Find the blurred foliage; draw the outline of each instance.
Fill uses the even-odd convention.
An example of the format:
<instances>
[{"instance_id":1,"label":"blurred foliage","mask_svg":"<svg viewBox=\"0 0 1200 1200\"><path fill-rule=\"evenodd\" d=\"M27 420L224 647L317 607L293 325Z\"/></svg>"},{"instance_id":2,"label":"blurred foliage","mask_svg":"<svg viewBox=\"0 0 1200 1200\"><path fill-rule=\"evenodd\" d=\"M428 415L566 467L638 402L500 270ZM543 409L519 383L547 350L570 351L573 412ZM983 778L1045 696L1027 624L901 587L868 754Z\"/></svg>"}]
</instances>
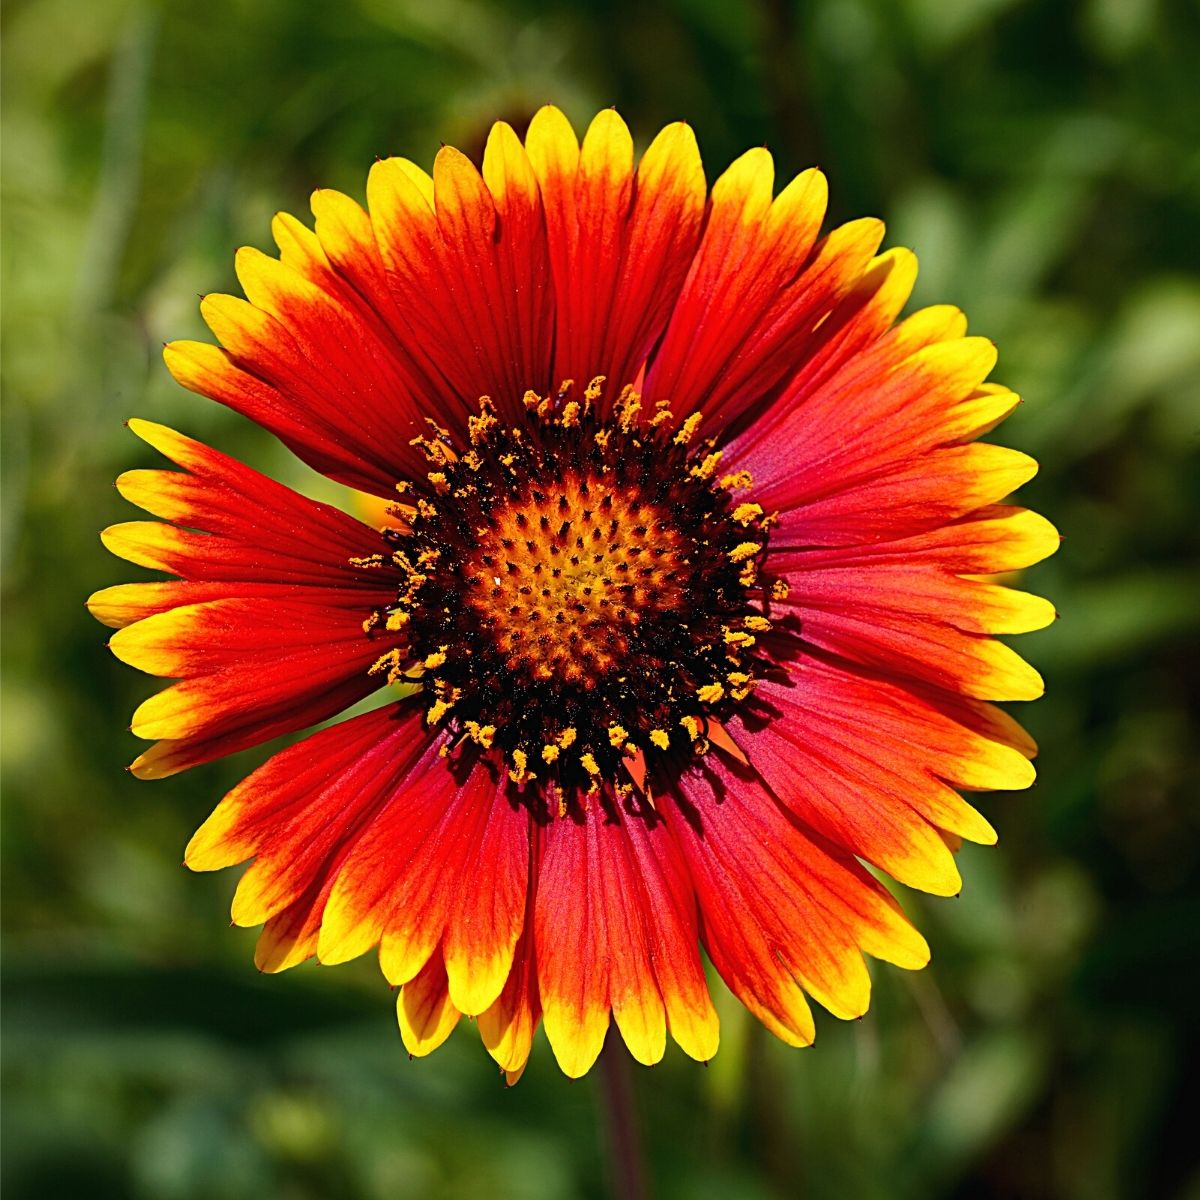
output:
<instances>
[{"instance_id":1,"label":"blurred foliage","mask_svg":"<svg viewBox=\"0 0 1200 1200\"><path fill-rule=\"evenodd\" d=\"M100 550L96 529L131 515L110 487L116 472L152 459L120 426L128 414L171 422L313 492L336 494L244 421L175 387L157 354L163 339L202 335L195 294L235 288L231 250L245 239L265 246L275 207L300 211L318 183L360 194L372 158L397 151L427 162L443 139L477 152L492 118L520 121L549 99L583 123L598 106L617 104L642 143L667 119L694 123L711 176L746 146L768 142L784 175L816 160L830 173L834 219L878 212L923 261L917 301L954 301L1002 348L1000 375L1027 399L999 435L1044 463L1024 498L1061 525L1064 550L1026 581L1055 600L1063 619L1020 646L1048 677L1048 696L1021 715L1042 742L1041 779L1033 793L982 799L1002 835L998 851L964 851L965 893L958 902L905 898L934 945L934 966L915 977L881 968L872 1014L850 1027L826 1017L813 1051L788 1051L748 1023L725 995L722 1051L706 1071L674 1054L636 1079L659 1197L1016 1198L1200 1197L1193 1109L1200 827L1197 799L1200 258L1200 19L1189 0L759 0L489 2L481 0L162 0L10 0L3 11L3 351L5 1197L104 1199L598 1197L604 1192L593 1083L567 1084L542 1043L521 1085L505 1093L469 1028L424 1063L405 1060L374 964L261 979L251 965L251 937L220 920L234 881L178 867L184 836L261 752L152 786L123 774L136 746L119 728L150 684L112 661L81 603L87 592L130 575Z\"/></svg>"}]
</instances>

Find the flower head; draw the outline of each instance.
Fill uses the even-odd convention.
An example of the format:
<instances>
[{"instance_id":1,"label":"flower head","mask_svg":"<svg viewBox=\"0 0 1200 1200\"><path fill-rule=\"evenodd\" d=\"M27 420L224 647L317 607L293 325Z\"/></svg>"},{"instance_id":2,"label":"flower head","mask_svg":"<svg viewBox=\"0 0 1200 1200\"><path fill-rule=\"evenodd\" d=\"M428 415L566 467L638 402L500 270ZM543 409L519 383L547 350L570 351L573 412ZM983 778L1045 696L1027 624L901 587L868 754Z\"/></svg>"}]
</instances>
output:
<instances>
[{"instance_id":1,"label":"flower head","mask_svg":"<svg viewBox=\"0 0 1200 1200\"><path fill-rule=\"evenodd\" d=\"M951 307L926 308L897 323L917 272L909 251L879 252L880 222L859 220L820 236L826 184L808 170L775 195L771 157L761 148L739 158L708 190L691 130L670 125L635 163L631 137L615 112L601 112L580 144L561 112L543 108L522 143L504 123L491 130L481 173L452 147L439 152L432 177L402 158L376 163L367 183L368 212L338 192L314 193L315 231L283 214L274 222L279 258L243 249L236 264L246 298L207 296L201 310L222 346L177 341L165 353L176 379L258 421L325 475L389 501L383 530L303 497L214 450L148 421L130 427L183 470L134 470L119 478L121 494L163 521L119 524L103 534L114 553L174 578L105 589L90 600L124 662L176 681L136 710L132 731L156 743L132 764L136 776L157 778L319 723L391 684L401 697L315 733L271 758L226 796L188 845L187 864L202 871L252 860L233 901L237 924L264 924L255 961L272 972L309 958L339 963L377 946L410 1052L432 1051L466 1013L509 1078L523 1070L539 1020L564 1071L579 1076L593 1063L612 1017L635 1058L658 1061L668 1032L689 1056L709 1059L719 1038L700 948L736 995L781 1039L802 1046L815 1034L806 994L841 1018L862 1014L870 996L864 953L915 969L929 950L867 863L905 884L943 895L960 890L951 846L995 840L990 826L954 789L1024 788L1033 780L1031 740L989 701L1036 697L1040 678L994 635L1039 628L1054 616L1047 602L988 581L1052 553L1058 536L1040 516L997 503L1035 472L1024 454L973 441L1015 406L1015 395L986 381L996 354Z\"/></svg>"}]
</instances>

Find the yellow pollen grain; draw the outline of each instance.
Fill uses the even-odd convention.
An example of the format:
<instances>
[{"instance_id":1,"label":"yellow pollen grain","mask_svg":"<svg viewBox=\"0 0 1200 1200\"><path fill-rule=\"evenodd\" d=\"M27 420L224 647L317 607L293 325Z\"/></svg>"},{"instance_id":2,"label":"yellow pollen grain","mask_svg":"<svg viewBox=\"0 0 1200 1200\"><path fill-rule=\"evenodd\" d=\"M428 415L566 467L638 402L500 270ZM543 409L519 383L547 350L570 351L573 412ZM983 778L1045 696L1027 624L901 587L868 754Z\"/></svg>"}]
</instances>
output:
<instances>
[{"instance_id":1,"label":"yellow pollen grain","mask_svg":"<svg viewBox=\"0 0 1200 1200\"><path fill-rule=\"evenodd\" d=\"M688 734L691 741L696 741L700 734L702 729L700 721L695 717L691 715L686 715L680 719L680 724Z\"/></svg>"},{"instance_id":2,"label":"yellow pollen grain","mask_svg":"<svg viewBox=\"0 0 1200 1200\"><path fill-rule=\"evenodd\" d=\"M430 483L439 494L445 494L449 489L449 482L445 473L440 471L427 473L427 477Z\"/></svg>"},{"instance_id":3,"label":"yellow pollen grain","mask_svg":"<svg viewBox=\"0 0 1200 1200\"><path fill-rule=\"evenodd\" d=\"M541 404L542 400L538 393L532 390L528 390L524 393L523 400L523 404L526 409L531 410L535 409Z\"/></svg>"},{"instance_id":4,"label":"yellow pollen grain","mask_svg":"<svg viewBox=\"0 0 1200 1200\"><path fill-rule=\"evenodd\" d=\"M376 660L368 670L368 675L375 675L387 669L398 671L401 664L401 652L397 649L392 649Z\"/></svg>"},{"instance_id":5,"label":"yellow pollen grain","mask_svg":"<svg viewBox=\"0 0 1200 1200\"><path fill-rule=\"evenodd\" d=\"M762 515L764 510L758 503L745 502L736 506L732 514L733 520L743 526L747 526Z\"/></svg>"},{"instance_id":6,"label":"yellow pollen grain","mask_svg":"<svg viewBox=\"0 0 1200 1200\"><path fill-rule=\"evenodd\" d=\"M437 515L437 508L427 500L423 498L418 500L417 509L420 516L429 520Z\"/></svg>"},{"instance_id":7,"label":"yellow pollen grain","mask_svg":"<svg viewBox=\"0 0 1200 1200\"><path fill-rule=\"evenodd\" d=\"M621 392L617 406L617 414L622 430L627 433L631 430L641 409L641 396L628 384Z\"/></svg>"},{"instance_id":8,"label":"yellow pollen grain","mask_svg":"<svg viewBox=\"0 0 1200 1200\"><path fill-rule=\"evenodd\" d=\"M548 764L552 763L558 759L561 753L558 747L553 744L547 744L542 747L541 755L542 759Z\"/></svg>"},{"instance_id":9,"label":"yellow pollen grain","mask_svg":"<svg viewBox=\"0 0 1200 1200\"><path fill-rule=\"evenodd\" d=\"M686 445L691 442L702 420L702 413L696 412L687 417L673 439L676 445Z\"/></svg>"},{"instance_id":10,"label":"yellow pollen grain","mask_svg":"<svg viewBox=\"0 0 1200 1200\"><path fill-rule=\"evenodd\" d=\"M375 569L383 567L384 563L384 558L382 554L377 553L371 555L359 557L351 557L348 561L351 566L367 569Z\"/></svg>"},{"instance_id":11,"label":"yellow pollen grain","mask_svg":"<svg viewBox=\"0 0 1200 1200\"><path fill-rule=\"evenodd\" d=\"M718 482L718 486L725 490L747 490L753 486L753 478L749 471L745 469L723 475Z\"/></svg>"},{"instance_id":12,"label":"yellow pollen grain","mask_svg":"<svg viewBox=\"0 0 1200 1200\"><path fill-rule=\"evenodd\" d=\"M766 632L770 630L771 625L769 620L761 616L748 616L743 619L743 624L744 628L757 632Z\"/></svg>"},{"instance_id":13,"label":"yellow pollen grain","mask_svg":"<svg viewBox=\"0 0 1200 1200\"><path fill-rule=\"evenodd\" d=\"M749 696L754 689L756 682L752 677L744 672L735 671L727 674L726 679L731 686L731 694L735 700L740 701Z\"/></svg>"},{"instance_id":14,"label":"yellow pollen grain","mask_svg":"<svg viewBox=\"0 0 1200 1200\"><path fill-rule=\"evenodd\" d=\"M711 479L722 457L722 451L714 451L706 456L700 463L691 467L689 472L692 477L704 480Z\"/></svg>"},{"instance_id":15,"label":"yellow pollen grain","mask_svg":"<svg viewBox=\"0 0 1200 1200\"><path fill-rule=\"evenodd\" d=\"M611 430L607 429L603 429L597 431L594 435L594 442L601 447L606 447L611 437Z\"/></svg>"},{"instance_id":16,"label":"yellow pollen grain","mask_svg":"<svg viewBox=\"0 0 1200 1200\"><path fill-rule=\"evenodd\" d=\"M761 548L760 544L752 542L744 542L735 547L728 555L731 562L738 563L748 560L758 554Z\"/></svg>"},{"instance_id":17,"label":"yellow pollen grain","mask_svg":"<svg viewBox=\"0 0 1200 1200\"><path fill-rule=\"evenodd\" d=\"M602 386L607 376L599 375L592 379L585 390L584 396L587 403L593 403L600 398Z\"/></svg>"},{"instance_id":18,"label":"yellow pollen grain","mask_svg":"<svg viewBox=\"0 0 1200 1200\"><path fill-rule=\"evenodd\" d=\"M619 748L624 744L628 737L628 731L618 724L609 727L608 734L610 744L615 748Z\"/></svg>"},{"instance_id":19,"label":"yellow pollen grain","mask_svg":"<svg viewBox=\"0 0 1200 1200\"><path fill-rule=\"evenodd\" d=\"M790 593L790 588L785 580L778 579L771 585L771 594L774 599L779 600L783 600L787 599Z\"/></svg>"},{"instance_id":20,"label":"yellow pollen grain","mask_svg":"<svg viewBox=\"0 0 1200 1200\"><path fill-rule=\"evenodd\" d=\"M517 748L512 751L512 759L514 766L509 772L509 778L516 783L521 783L529 779L535 778L534 774L527 769L528 758L524 750Z\"/></svg>"},{"instance_id":21,"label":"yellow pollen grain","mask_svg":"<svg viewBox=\"0 0 1200 1200\"><path fill-rule=\"evenodd\" d=\"M423 661L424 667L428 670L434 670L441 666L446 662L447 656L446 651L449 647L443 646L436 651L428 655Z\"/></svg>"},{"instance_id":22,"label":"yellow pollen grain","mask_svg":"<svg viewBox=\"0 0 1200 1200\"><path fill-rule=\"evenodd\" d=\"M411 488L411 482L407 480L400 480L395 485L395 490L398 494L402 495L408 492Z\"/></svg>"},{"instance_id":23,"label":"yellow pollen grain","mask_svg":"<svg viewBox=\"0 0 1200 1200\"><path fill-rule=\"evenodd\" d=\"M442 719L445 715L452 707L452 703L444 699L437 699L427 712L426 720L427 724L432 726Z\"/></svg>"},{"instance_id":24,"label":"yellow pollen grain","mask_svg":"<svg viewBox=\"0 0 1200 1200\"><path fill-rule=\"evenodd\" d=\"M369 634L374 627L380 622L380 613L376 611L370 614L362 623L363 632Z\"/></svg>"},{"instance_id":25,"label":"yellow pollen grain","mask_svg":"<svg viewBox=\"0 0 1200 1200\"><path fill-rule=\"evenodd\" d=\"M656 428L673 420L673 415L669 409L660 407L651 419L649 423L652 428Z\"/></svg>"},{"instance_id":26,"label":"yellow pollen grain","mask_svg":"<svg viewBox=\"0 0 1200 1200\"><path fill-rule=\"evenodd\" d=\"M718 683L711 683L698 689L696 693L698 699L703 703L710 704L719 701L724 695L724 688L722 684Z\"/></svg>"},{"instance_id":27,"label":"yellow pollen grain","mask_svg":"<svg viewBox=\"0 0 1200 1200\"><path fill-rule=\"evenodd\" d=\"M558 746L562 749L568 749L575 742L577 735L575 727L568 727L561 732L556 740Z\"/></svg>"},{"instance_id":28,"label":"yellow pollen grain","mask_svg":"<svg viewBox=\"0 0 1200 1200\"><path fill-rule=\"evenodd\" d=\"M576 401L570 401L565 405L560 418L560 425L564 428L575 428L579 423L581 408L580 404Z\"/></svg>"},{"instance_id":29,"label":"yellow pollen grain","mask_svg":"<svg viewBox=\"0 0 1200 1200\"><path fill-rule=\"evenodd\" d=\"M664 750L668 748L669 744L669 737L666 731L659 729L655 729L650 732L649 737L651 742L660 749Z\"/></svg>"},{"instance_id":30,"label":"yellow pollen grain","mask_svg":"<svg viewBox=\"0 0 1200 1200\"><path fill-rule=\"evenodd\" d=\"M482 725L474 720L465 722L465 729L473 741L484 748L488 748L492 746L496 729L494 725Z\"/></svg>"},{"instance_id":31,"label":"yellow pollen grain","mask_svg":"<svg viewBox=\"0 0 1200 1200\"><path fill-rule=\"evenodd\" d=\"M587 752L580 756L580 761L585 770L590 775L594 777L600 775L600 768L595 758L591 752Z\"/></svg>"}]
</instances>

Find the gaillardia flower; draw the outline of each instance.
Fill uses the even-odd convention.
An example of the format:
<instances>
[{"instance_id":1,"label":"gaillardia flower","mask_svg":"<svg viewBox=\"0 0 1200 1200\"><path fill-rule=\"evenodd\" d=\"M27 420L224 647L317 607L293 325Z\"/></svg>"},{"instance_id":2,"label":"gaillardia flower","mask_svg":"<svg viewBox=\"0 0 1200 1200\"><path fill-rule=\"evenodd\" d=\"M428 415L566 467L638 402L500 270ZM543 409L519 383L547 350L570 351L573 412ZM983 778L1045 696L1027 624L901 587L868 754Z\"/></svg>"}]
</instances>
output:
<instances>
[{"instance_id":1,"label":"gaillardia flower","mask_svg":"<svg viewBox=\"0 0 1200 1200\"><path fill-rule=\"evenodd\" d=\"M279 258L244 248L235 261L246 299L208 295L201 310L221 346L177 341L164 354L177 381L252 418L330 479L391 501L383 530L302 495L187 437L142 420L131 428L182 470L131 470L117 482L123 496L160 519L105 530L112 552L174 578L107 588L90 601L123 662L175 681L136 710L132 732L155 742L131 769L155 779L314 725L382 689L391 700L278 751L224 798L187 847L188 865L206 871L252 860L232 904L236 924L263 925L255 960L263 971L347 960L377 946L410 1053L432 1051L466 1013L510 1080L523 1070L539 1020L563 1071L577 1077L595 1062L612 1016L634 1058L657 1062L669 1033L688 1056L707 1061L719 1042L701 951L743 1004L790 1045L814 1039L808 996L842 1019L863 1014L871 991L864 953L910 969L926 964L929 949L875 873L941 896L961 888L952 849L996 836L958 791L1023 788L1033 780L1031 740L989 701L1037 697L1040 677L994 636L1040 628L1054 617L1048 602L988 581L1049 555L1059 539L1042 517L998 503L1036 471L1028 456L976 441L1018 403L1012 392L986 381L996 354L953 307L926 308L897 323L917 273L910 251L878 252L884 227L867 218L821 233L827 185L810 169L774 195L772 157L762 148L744 154L708 190L694 136L682 123L662 130L639 160L616 112L600 112L580 144L562 113L541 109L522 143L505 123L492 128L480 172L453 147L438 153L431 176L403 158L376 162L367 181L368 212L333 190L314 193L315 230L284 214L274 221Z\"/></svg>"}]
</instances>

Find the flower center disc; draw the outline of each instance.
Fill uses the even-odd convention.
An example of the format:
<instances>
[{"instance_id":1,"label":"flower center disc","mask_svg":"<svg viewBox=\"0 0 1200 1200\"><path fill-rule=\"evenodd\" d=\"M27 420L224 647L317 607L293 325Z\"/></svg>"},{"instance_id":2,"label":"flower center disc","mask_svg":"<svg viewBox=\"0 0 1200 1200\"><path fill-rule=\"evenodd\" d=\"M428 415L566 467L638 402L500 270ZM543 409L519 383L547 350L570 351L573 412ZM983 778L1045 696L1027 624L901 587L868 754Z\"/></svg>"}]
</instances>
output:
<instances>
[{"instance_id":1,"label":"flower center disc","mask_svg":"<svg viewBox=\"0 0 1200 1200\"><path fill-rule=\"evenodd\" d=\"M656 504L649 503L635 486L616 492L611 482L572 471L545 491L530 488L523 496L493 512L493 522L462 570L469 589L467 599L515 677L593 690L605 676L628 666L639 626L682 612L691 582L691 556L696 550Z\"/></svg>"},{"instance_id":2,"label":"flower center disc","mask_svg":"<svg viewBox=\"0 0 1200 1200\"><path fill-rule=\"evenodd\" d=\"M758 574L770 522L757 504L735 502L733 492L750 484L744 474L715 479L720 457L707 443L693 448L699 417L677 424L664 408L643 419L638 396L626 388L610 420L595 415L600 381L593 381L580 404L564 388L554 399L527 393L525 422L504 428L486 398L470 424L470 447L454 447L446 430L418 440L432 464L425 483L400 485L415 501L396 510L408 526L389 535L403 579L395 605L372 618L407 634L408 652L392 651L374 665L394 679L419 679L430 699L427 721L504 752L513 780L550 779L568 796L631 776L640 787L648 760L666 764L677 747L704 751L725 715L753 689L757 636L769 628Z\"/></svg>"}]
</instances>

